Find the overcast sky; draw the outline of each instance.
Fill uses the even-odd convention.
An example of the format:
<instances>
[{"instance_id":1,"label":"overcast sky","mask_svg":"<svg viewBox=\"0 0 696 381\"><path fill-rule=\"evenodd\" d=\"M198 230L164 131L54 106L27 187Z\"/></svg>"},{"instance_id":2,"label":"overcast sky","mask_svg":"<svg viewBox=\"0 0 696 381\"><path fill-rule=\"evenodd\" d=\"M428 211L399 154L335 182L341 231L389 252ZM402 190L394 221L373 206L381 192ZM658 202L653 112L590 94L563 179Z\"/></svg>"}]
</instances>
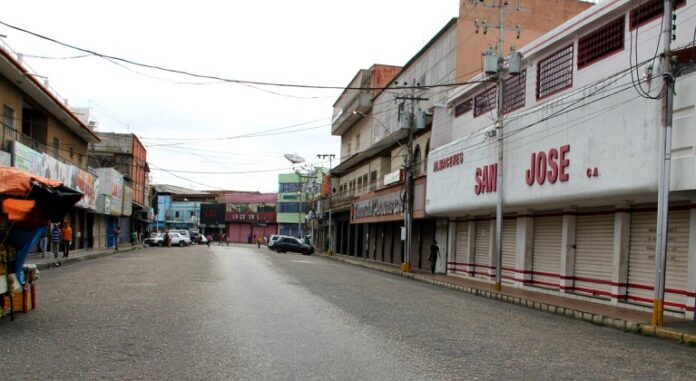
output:
<instances>
[{"instance_id":1,"label":"overcast sky","mask_svg":"<svg viewBox=\"0 0 696 381\"><path fill-rule=\"evenodd\" d=\"M63 0L21 0L2 8L1 21L83 48L148 64L225 78L313 85L346 86L359 69L368 67L375 63L403 65L458 12L458 0L351 0L163 1L123 0L115 2ZM81 53L0 25L0 33L14 50L25 55L25 59L37 73L48 78L50 85L73 106L91 106L100 131L131 132L141 137L146 147L154 184L171 184L199 189L217 188L273 192L277 191L277 174L292 170L283 153L297 153L311 164L318 164L317 154L334 153L338 158L340 138L329 134L332 105L341 91L264 87L264 91L246 86L183 76L132 66L121 67L98 57L51 59L34 57L75 57ZM273 129L282 131L305 130L259 137L223 139ZM228 172L224 174L204 174L199 172Z\"/></svg>"}]
</instances>

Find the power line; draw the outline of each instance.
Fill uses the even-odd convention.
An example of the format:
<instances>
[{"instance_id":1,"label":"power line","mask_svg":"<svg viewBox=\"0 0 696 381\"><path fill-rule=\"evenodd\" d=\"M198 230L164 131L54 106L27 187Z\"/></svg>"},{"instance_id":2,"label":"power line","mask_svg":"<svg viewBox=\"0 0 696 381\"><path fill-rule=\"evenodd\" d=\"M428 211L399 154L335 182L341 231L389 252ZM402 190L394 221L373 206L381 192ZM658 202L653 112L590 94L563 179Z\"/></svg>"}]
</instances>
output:
<instances>
[{"instance_id":1,"label":"power line","mask_svg":"<svg viewBox=\"0 0 696 381\"><path fill-rule=\"evenodd\" d=\"M169 68L157 65L149 64L98 52L93 50L83 48L19 27L0 20L0 24L12 29L22 32L47 41L72 49L106 59L120 62L132 65L186 76L239 84L295 88L320 89L343 90L382 90L387 88L381 87L353 87L301 84L272 82L226 78L214 75L194 73L185 70ZM427 86L419 86L401 87L404 88L417 88L454 87L476 82L466 81L468 82L445 84L438 84Z\"/></svg>"}]
</instances>

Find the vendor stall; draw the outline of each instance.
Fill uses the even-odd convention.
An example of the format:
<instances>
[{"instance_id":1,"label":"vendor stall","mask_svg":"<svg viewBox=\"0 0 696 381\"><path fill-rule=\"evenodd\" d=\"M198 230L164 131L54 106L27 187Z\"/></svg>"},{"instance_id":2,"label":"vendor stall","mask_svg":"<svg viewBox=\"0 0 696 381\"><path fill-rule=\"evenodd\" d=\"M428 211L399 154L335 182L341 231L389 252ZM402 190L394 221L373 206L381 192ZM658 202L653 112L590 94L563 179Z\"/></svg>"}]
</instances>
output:
<instances>
[{"instance_id":1,"label":"vendor stall","mask_svg":"<svg viewBox=\"0 0 696 381\"><path fill-rule=\"evenodd\" d=\"M82 194L64 186L59 182L36 176L15 168L0 166L0 316L10 315L14 319L14 312L27 312L36 306L36 291L35 284L38 279L38 271L35 266L25 264L26 257L36 246L44 234L49 223L56 223L61 221L72 206L82 198Z\"/></svg>"}]
</instances>

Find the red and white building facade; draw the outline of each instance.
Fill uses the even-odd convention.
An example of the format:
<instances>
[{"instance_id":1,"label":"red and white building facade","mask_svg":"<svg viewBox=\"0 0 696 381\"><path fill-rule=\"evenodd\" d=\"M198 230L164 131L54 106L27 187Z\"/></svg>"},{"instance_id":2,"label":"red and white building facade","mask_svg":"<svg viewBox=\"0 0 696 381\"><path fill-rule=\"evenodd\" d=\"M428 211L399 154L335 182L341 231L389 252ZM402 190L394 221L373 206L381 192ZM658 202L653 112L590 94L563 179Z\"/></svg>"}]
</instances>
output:
<instances>
[{"instance_id":1,"label":"red and white building facade","mask_svg":"<svg viewBox=\"0 0 696 381\"><path fill-rule=\"evenodd\" d=\"M276 215L277 193L239 192L235 193L226 193L221 196L225 204L225 216L226 232L229 238L230 242L245 243L251 243L255 241L256 237L267 237L274 234L277 234L278 228L276 221Z\"/></svg>"},{"instance_id":2,"label":"red and white building facade","mask_svg":"<svg viewBox=\"0 0 696 381\"><path fill-rule=\"evenodd\" d=\"M509 285L630 308L651 310L655 277L655 230L662 101L642 97L639 91L658 96L662 85L656 48L661 34L662 0L631 1L608 0L591 7L519 50L524 55L521 75L506 78L504 106L504 219L502 237L502 280ZM447 269L450 275L495 280L495 213L497 193L497 142L493 128L496 115L495 87L489 83L474 83L454 90L446 105L435 111L430 148L425 208L427 214L448 220ZM668 237L665 307L669 315L693 319L696 287L696 76L688 58L695 56L693 34L696 24L696 3L677 0L677 28L672 46L681 65L676 84L672 148L672 174Z\"/></svg>"}]
</instances>

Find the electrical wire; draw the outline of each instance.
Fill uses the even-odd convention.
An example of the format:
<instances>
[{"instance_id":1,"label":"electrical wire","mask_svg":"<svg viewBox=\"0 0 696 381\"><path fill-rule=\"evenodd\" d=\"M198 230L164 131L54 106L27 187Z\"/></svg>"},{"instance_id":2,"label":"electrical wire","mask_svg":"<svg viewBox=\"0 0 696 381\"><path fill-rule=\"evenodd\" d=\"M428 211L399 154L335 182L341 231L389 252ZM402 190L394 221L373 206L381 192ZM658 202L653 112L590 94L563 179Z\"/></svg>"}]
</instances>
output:
<instances>
[{"instance_id":1,"label":"electrical wire","mask_svg":"<svg viewBox=\"0 0 696 381\"><path fill-rule=\"evenodd\" d=\"M152 69L197 78L209 79L224 82L262 86L315 89L350 90L381 90L386 89L383 87L351 87L323 85L316 85L262 81L227 78L214 75L194 73L184 70L165 67L157 65L149 64L98 52L93 50L83 48L19 27L0 20L0 24L10 28L65 47L103 58L145 68ZM414 88L455 87L474 82L468 81L467 82L424 86L406 86L401 88Z\"/></svg>"}]
</instances>

